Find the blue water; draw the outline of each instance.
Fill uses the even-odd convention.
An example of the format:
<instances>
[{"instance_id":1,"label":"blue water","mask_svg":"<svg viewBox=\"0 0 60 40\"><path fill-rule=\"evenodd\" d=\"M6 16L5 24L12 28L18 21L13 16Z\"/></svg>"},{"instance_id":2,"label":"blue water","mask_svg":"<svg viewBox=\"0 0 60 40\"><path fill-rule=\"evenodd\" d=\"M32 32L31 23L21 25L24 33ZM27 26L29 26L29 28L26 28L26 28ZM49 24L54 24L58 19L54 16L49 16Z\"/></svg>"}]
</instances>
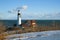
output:
<instances>
[{"instance_id":1,"label":"blue water","mask_svg":"<svg viewBox=\"0 0 60 40\"><path fill-rule=\"evenodd\" d=\"M54 21L55 21L55 26L56 25L60 26L60 20L43 20L36 20L37 25L42 26L52 26L54 23ZM0 24L2 22L4 25L9 26L13 26L14 24L18 24L18 21L16 20L0 20ZM22 20L22 23L26 23L28 21L26 20Z\"/></svg>"},{"instance_id":2,"label":"blue water","mask_svg":"<svg viewBox=\"0 0 60 40\"><path fill-rule=\"evenodd\" d=\"M17 24L17 20L0 20L0 24L1 22L6 26L13 26L13 24Z\"/></svg>"}]
</instances>

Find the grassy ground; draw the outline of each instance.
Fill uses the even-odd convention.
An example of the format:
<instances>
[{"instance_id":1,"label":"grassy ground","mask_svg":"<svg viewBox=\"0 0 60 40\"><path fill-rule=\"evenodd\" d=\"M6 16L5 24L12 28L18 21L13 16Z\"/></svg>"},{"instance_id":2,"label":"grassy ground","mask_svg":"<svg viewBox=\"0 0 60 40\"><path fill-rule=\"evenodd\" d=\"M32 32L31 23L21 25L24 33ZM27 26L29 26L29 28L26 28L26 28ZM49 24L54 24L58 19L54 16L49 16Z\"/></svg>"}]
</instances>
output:
<instances>
[{"instance_id":1,"label":"grassy ground","mask_svg":"<svg viewBox=\"0 0 60 40\"><path fill-rule=\"evenodd\" d=\"M0 34L0 40L3 40L3 39L5 36L12 35L12 34L21 34L21 33L28 33L28 32L41 32L41 31L49 31L49 30L60 30L60 27L57 26L56 27L48 27L46 26L46 27L42 27L40 26L40 27L25 27L21 29L21 28L15 27L15 28L13 28L13 30L11 30L12 32L11 32L7 30L7 31L4 32L5 29L4 30L2 30L2 33ZM2 29L3 29L3 28ZM1 31L1 30L0 31Z\"/></svg>"}]
</instances>

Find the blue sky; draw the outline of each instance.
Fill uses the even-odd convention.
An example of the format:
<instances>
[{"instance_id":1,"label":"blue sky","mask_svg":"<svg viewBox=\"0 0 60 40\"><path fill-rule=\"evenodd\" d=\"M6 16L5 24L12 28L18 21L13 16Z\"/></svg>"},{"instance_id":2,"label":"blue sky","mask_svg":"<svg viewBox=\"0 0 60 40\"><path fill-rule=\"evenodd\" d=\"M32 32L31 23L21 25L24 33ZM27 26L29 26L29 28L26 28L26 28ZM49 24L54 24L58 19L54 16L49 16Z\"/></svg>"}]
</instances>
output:
<instances>
[{"instance_id":1,"label":"blue sky","mask_svg":"<svg viewBox=\"0 0 60 40\"><path fill-rule=\"evenodd\" d=\"M60 0L0 0L0 19L4 19L5 21L5 19L12 20L16 20L17 18L17 14L15 12L9 13L7 12L9 11L13 11L11 10L18 8L16 7L20 7L26 5L27 7L27 9L25 10L21 10L22 19L32 19L45 20L51 20L49 19L54 20L52 19L56 20L60 20L59 16L60 18Z\"/></svg>"}]
</instances>

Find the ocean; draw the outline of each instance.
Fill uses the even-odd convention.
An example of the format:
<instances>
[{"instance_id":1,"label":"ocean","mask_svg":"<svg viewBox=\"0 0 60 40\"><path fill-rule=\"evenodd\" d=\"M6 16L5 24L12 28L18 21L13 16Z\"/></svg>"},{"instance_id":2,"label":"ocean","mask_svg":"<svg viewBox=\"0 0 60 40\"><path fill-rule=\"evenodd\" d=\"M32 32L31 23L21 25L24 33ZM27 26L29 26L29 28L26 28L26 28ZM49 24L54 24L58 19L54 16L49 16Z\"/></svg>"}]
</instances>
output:
<instances>
[{"instance_id":1,"label":"ocean","mask_svg":"<svg viewBox=\"0 0 60 40\"><path fill-rule=\"evenodd\" d=\"M36 20L36 24L40 26L49 26L56 25L60 26L60 20ZM18 24L18 21L16 20L0 20L0 25L2 23L6 26L13 26L14 24ZM22 23L26 23L28 21L26 20L22 20Z\"/></svg>"}]
</instances>

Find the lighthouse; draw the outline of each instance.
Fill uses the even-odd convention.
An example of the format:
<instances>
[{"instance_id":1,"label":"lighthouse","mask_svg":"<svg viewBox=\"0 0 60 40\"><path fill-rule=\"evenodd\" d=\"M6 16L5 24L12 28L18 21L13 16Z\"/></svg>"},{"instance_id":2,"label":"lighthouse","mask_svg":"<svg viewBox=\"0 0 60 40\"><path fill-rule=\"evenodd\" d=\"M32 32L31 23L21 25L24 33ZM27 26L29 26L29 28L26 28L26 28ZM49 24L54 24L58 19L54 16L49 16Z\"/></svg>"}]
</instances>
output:
<instances>
[{"instance_id":1,"label":"lighthouse","mask_svg":"<svg viewBox=\"0 0 60 40\"><path fill-rule=\"evenodd\" d=\"M21 26L21 14L20 10L24 9L22 10L24 10L28 7L26 6L21 6L23 7L19 7L17 8L18 14L18 25Z\"/></svg>"},{"instance_id":2,"label":"lighthouse","mask_svg":"<svg viewBox=\"0 0 60 40\"><path fill-rule=\"evenodd\" d=\"M21 24L21 14L19 9L18 11L18 26L22 25Z\"/></svg>"}]
</instances>

